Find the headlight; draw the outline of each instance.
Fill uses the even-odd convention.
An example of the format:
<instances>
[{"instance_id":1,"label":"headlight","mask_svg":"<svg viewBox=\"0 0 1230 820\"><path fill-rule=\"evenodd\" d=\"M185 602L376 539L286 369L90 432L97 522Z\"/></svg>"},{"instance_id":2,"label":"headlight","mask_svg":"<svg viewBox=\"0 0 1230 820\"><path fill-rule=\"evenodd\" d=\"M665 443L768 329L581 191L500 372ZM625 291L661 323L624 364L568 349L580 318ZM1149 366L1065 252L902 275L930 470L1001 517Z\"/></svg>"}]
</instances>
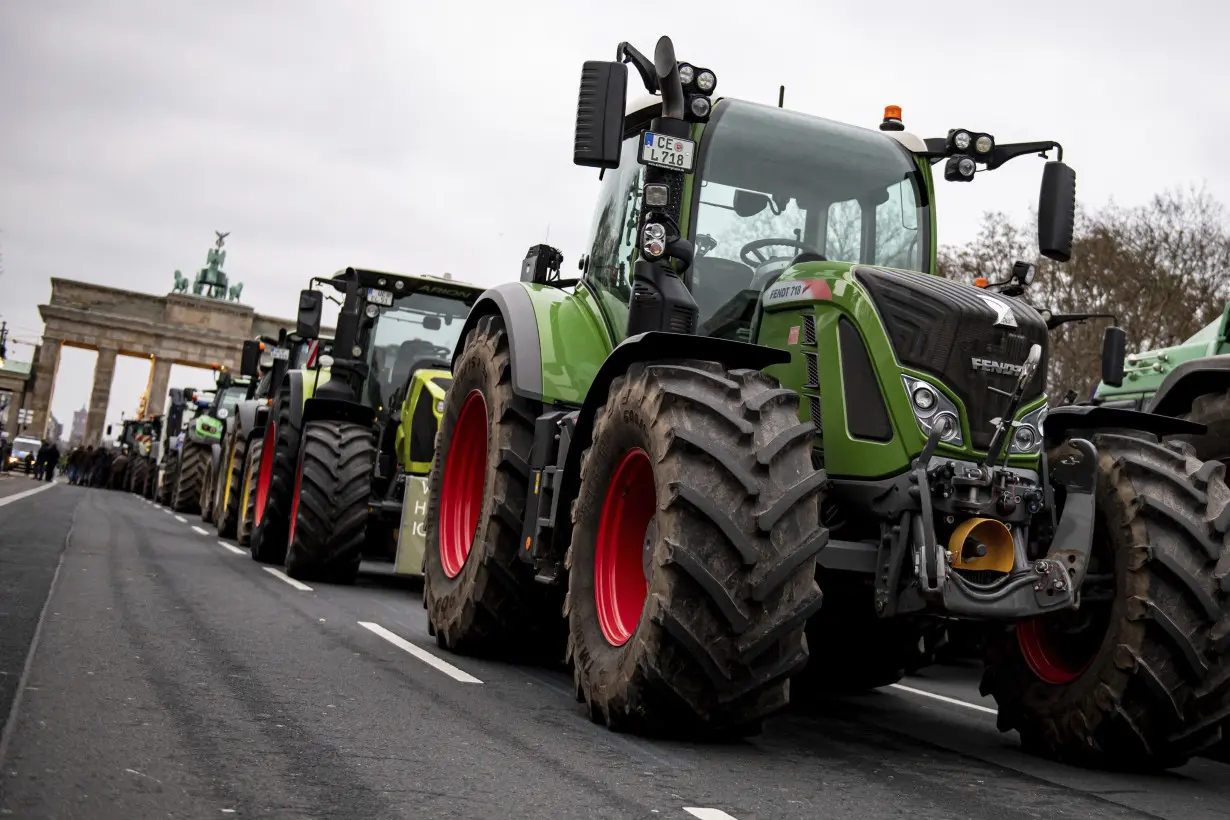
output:
<instances>
[{"instance_id":1,"label":"headlight","mask_svg":"<svg viewBox=\"0 0 1230 820\"><path fill-rule=\"evenodd\" d=\"M963 443L958 412L955 405L942 393L932 385L923 380L903 374L902 379L910 399L910 406L919 427L927 437L937 426L941 431L940 441L959 447Z\"/></svg>"},{"instance_id":2,"label":"headlight","mask_svg":"<svg viewBox=\"0 0 1230 820\"><path fill-rule=\"evenodd\" d=\"M963 131L959 131L953 135L953 143L958 150L965 151L969 148L972 140L971 135L967 132Z\"/></svg>"},{"instance_id":3,"label":"headlight","mask_svg":"<svg viewBox=\"0 0 1230 820\"><path fill-rule=\"evenodd\" d=\"M1044 421L1049 411L1049 406L1045 404L1022 417L1013 428L1008 450L1009 454L1032 454L1040 451L1042 444L1044 432Z\"/></svg>"},{"instance_id":4,"label":"headlight","mask_svg":"<svg viewBox=\"0 0 1230 820\"><path fill-rule=\"evenodd\" d=\"M436 400L435 407L435 412L438 414L442 414L444 410L444 400Z\"/></svg>"},{"instance_id":5,"label":"headlight","mask_svg":"<svg viewBox=\"0 0 1230 820\"><path fill-rule=\"evenodd\" d=\"M690 64L679 64L679 75L681 84L685 86L690 85L693 81L695 77L695 70Z\"/></svg>"},{"instance_id":6,"label":"headlight","mask_svg":"<svg viewBox=\"0 0 1230 820\"><path fill-rule=\"evenodd\" d=\"M706 70L701 70L696 76L696 87L703 92L711 92L714 88L716 84L716 78L713 72Z\"/></svg>"},{"instance_id":7,"label":"headlight","mask_svg":"<svg viewBox=\"0 0 1230 820\"><path fill-rule=\"evenodd\" d=\"M711 110L711 104L708 97L698 96L692 98L690 106L692 114L698 118L704 118L708 116Z\"/></svg>"}]
</instances>

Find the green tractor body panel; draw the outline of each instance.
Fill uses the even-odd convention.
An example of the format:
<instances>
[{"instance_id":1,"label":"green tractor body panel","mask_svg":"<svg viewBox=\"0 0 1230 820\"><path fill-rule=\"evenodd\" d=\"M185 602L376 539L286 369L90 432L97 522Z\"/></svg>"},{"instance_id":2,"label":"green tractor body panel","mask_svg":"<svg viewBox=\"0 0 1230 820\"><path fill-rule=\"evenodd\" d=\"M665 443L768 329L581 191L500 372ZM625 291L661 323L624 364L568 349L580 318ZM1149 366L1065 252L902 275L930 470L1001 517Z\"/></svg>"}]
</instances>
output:
<instances>
[{"instance_id":1,"label":"green tractor body panel","mask_svg":"<svg viewBox=\"0 0 1230 820\"><path fill-rule=\"evenodd\" d=\"M1227 330L1230 319L1230 304L1220 316L1179 345L1129 355L1126 360L1122 385L1116 388L1099 381L1093 399L1098 402L1131 400L1147 400L1155 394L1170 373L1178 366L1187 362L1208 357L1230 354L1230 344L1227 340Z\"/></svg>"},{"instance_id":2,"label":"green tractor body panel","mask_svg":"<svg viewBox=\"0 0 1230 820\"><path fill-rule=\"evenodd\" d=\"M572 294L547 286L523 283L533 305L540 340L543 394L543 400L578 405L582 403L599 368L611 350L616 333L614 328L622 329L626 324L626 305L622 317L613 315L611 325L604 321L596 296L582 284Z\"/></svg>"},{"instance_id":3,"label":"green tractor body panel","mask_svg":"<svg viewBox=\"0 0 1230 820\"><path fill-rule=\"evenodd\" d=\"M415 372L400 412L395 444L395 450L398 462L406 472L416 476L429 474L435 451L435 440L442 415L442 404L451 380L451 372L447 370L426 369Z\"/></svg>"},{"instance_id":4,"label":"green tractor body panel","mask_svg":"<svg viewBox=\"0 0 1230 820\"><path fill-rule=\"evenodd\" d=\"M302 410L302 406L306 401L314 396L317 389L329 381L330 377L330 373L329 369L324 367L316 369L305 369L299 372L302 379L302 403L299 409Z\"/></svg>"}]
</instances>

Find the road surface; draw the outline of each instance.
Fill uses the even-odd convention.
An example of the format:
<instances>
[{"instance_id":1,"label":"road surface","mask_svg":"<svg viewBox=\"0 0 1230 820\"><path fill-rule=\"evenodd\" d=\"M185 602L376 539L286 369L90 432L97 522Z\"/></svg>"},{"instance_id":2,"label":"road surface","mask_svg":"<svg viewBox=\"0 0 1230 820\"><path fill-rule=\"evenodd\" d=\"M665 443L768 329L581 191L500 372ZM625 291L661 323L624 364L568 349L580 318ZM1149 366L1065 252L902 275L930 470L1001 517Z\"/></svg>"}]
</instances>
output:
<instances>
[{"instance_id":1,"label":"road surface","mask_svg":"<svg viewBox=\"0 0 1230 820\"><path fill-rule=\"evenodd\" d=\"M1163 818L1207 820L1230 818L1230 766L1203 758L1163 775L1141 777L1068 768L1029 756L995 728L994 707L976 694L976 670L944 667L872 694L834 699L771 720L762 735L736 743L700 744L654 741L613 733L584 716L566 672L449 655L428 638L419 589L384 572L365 573L357 587L299 586L254 561L195 517L175 515L131 494L58 485L21 498L35 483L22 477L0 479L0 785L0 816L20 818L476 818L621 818L766 820L770 818Z\"/></svg>"}]
</instances>

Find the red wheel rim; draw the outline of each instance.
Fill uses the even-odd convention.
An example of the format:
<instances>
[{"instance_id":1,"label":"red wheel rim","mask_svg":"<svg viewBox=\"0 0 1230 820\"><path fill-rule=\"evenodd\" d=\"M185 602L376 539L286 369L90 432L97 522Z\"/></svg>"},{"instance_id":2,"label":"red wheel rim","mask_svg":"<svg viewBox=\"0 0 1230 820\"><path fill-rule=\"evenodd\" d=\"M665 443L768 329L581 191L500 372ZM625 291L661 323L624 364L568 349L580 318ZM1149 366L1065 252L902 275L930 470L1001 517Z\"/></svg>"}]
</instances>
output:
<instances>
[{"instance_id":1,"label":"red wheel rim","mask_svg":"<svg viewBox=\"0 0 1230 820\"><path fill-rule=\"evenodd\" d=\"M594 574L596 610L603 635L612 646L621 646L631 638L641 617L647 595L647 584L643 561L646 534L656 509L656 494L651 460L643 449L635 448L625 452L614 472L605 497L598 527Z\"/></svg>"},{"instance_id":2,"label":"red wheel rim","mask_svg":"<svg viewBox=\"0 0 1230 820\"><path fill-rule=\"evenodd\" d=\"M1045 617L1032 619L1018 624L1016 631L1019 648L1028 666L1039 679L1048 684L1061 685L1071 683L1087 670L1096 655L1096 650L1091 654L1072 651L1073 647L1064 647L1050 629Z\"/></svg>"},{"instance_id":3,"label":"red wheel rim","mask_svg":"<svg viewBox=\"0 0 1230 820\"><path fill-rule=\"evenodd\" d=\"M258 480L254 519L254 526L259 526L263 519L271 477L273 457L277 431L275 421L270 421L265 436L258 476Z\"/></svg>"},{"instance_id":4,"label":"red wheel rim","mask_svg":"<svg viewBox=\"0 0 1230 820\"><path fill-rule=\"evenodd\" d=\"M288 538L288 545L293 543L294 539L299 505L303 468L302 458L298 464L293 494L292 505L290 513L290 524Z\"/></svg>"},{"instance_id":5,"label":"red wheel rim","mask_svg":"<svg viewBox=\"0 0 1230 820\"><path fill-rule=\"evenodd\" d=\"M453 432L446 457L442 486L440 516L440 552L442 568L448 577L453 578L460 574L470 552L476 535L483 503L487 469L488 423L486 402L481 392L475 388L465 398Z\"/></svg>"}]
</instances>

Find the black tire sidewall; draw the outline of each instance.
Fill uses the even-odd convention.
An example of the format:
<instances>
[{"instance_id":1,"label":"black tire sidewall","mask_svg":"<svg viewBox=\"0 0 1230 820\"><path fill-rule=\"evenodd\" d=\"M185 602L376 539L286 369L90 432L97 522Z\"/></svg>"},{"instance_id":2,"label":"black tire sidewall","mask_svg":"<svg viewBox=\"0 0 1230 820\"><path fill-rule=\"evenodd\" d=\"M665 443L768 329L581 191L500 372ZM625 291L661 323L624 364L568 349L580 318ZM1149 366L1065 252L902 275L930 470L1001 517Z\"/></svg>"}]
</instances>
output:
<instances>
[{"instance_id":1,"label":"black tire sidewall","mask_svg":"<svg viewBox=\"0 0 1230 820\"><path fill-rule=\"evenodd\" d=\"M437 449L429 479L429 502L426 519L426 534L424 550L425 582L430 585L432 594L439 598L469 597L477 580L478 568L484 558L488 532L494 515L493 487L498 464L499 445L496 426L493 422L499 412L496 393L499 377L493 362L480 355L481 344L466 349L458 362L446 400L437 439ZM482 502L475 534L465 562L457 576L450 578L444 570L440 550L440 519L444 473L460 412L467 398L475 389L481 393L486 404L487 422L487 460Z\"/></svg>"},{"instance_id":2,"label":"black tire sidewall","mask_svg":"<svg viewBox=\"0 0 1230 820\"><path fill-rule=\"evenodd\" d=\"M621 460L630 449L638 448L646 452L654 468L656 508L661 510L662 482L658 474L658 466L664 442L655 441L649 431L653 420L645 416L645 407L629 404L620 409L596 434L587 455L587 480L581 484L576 501L569 580L569 627L578 651L587 653L590 679L600 682L622 674L631 674L637 657L648 643L656 643L661 628L651 619L653 581L661 579L661 570L656 565L651 571L645 606L632 636L621 646L613 646L604 635L598 615L595 593L595 568L599 527L608 489Z\"/></svg>"}]
</instances>

